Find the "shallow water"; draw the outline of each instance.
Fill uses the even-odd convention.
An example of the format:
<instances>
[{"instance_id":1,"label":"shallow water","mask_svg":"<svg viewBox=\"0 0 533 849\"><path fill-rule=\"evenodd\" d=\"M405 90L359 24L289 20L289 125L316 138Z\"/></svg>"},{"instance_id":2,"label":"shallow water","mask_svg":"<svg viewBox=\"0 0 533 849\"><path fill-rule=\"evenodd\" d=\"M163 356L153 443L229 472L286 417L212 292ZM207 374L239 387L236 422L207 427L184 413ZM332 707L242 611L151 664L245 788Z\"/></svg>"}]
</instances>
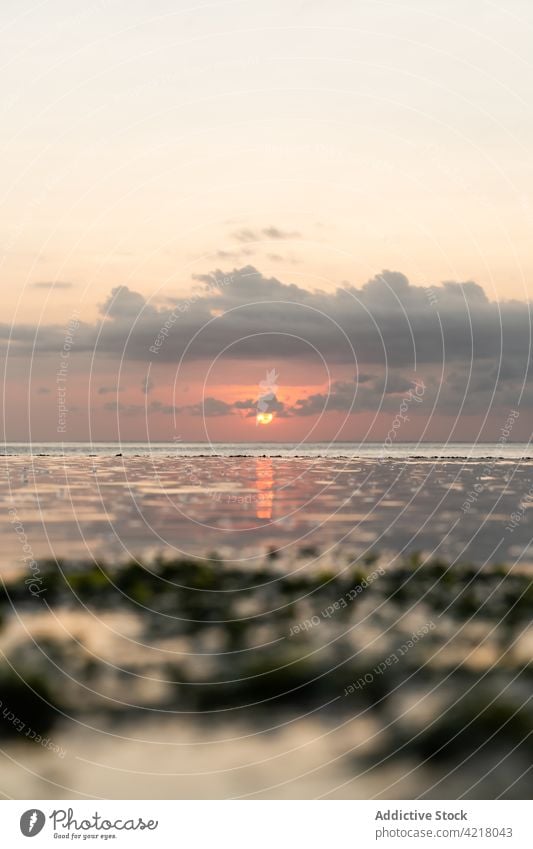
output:
<instances>
[{"instance_id":1,"label":"shallow water","mask_svg":"<svg viewBox=\"0 0 533 849\"><path fill-rule=\"evenodd\" d=\"M189 457L161 455L116 457L103 454L93 457L78 455L57 456L7 456L0 465L3 520L0 526L0 541L4 567L20 563L23 543L29 546L33 557L125 559L152 556L158 553L203 555L216 551L220 556L247 562L271 549L290 561L303 549L316 549L334 561L340 548L360 557L369 551L404 553L416 550L453 559L470 559L479 564L489 561L533 562L529 518L533 500L533 460L501 459L380 459L336 457Z\"/></svg>"},{"instance_id":2,"label":"shallow water","mask_svg":"<svg viewBox=\"0 0 533 849\"><path fill-rule=\"evenodd\" d=\"M52 748L34 743L5 720L0 779L4 791L19 798L209 798L232 797L273 798L458 798L527 797L533 713L526 709L531 690L530 566L533 461L518 456L466 458L317 456L228 456L184 456L166 451L81 453L78 449L49 457L16 453L0 462L2 515L0 526L1 567L8 586L0 612L0 650L9 661L0 666L0 696L8 716L27 709L28 692L19 682L46 689L61 712L44 732ZM26 585L33 557L84 561L42 572L44 595L35 597ZM216 553L207 564L171 565L169 557ZM441 758L430 754L465 726L468 733ZM40 701L23 718L38 729L43 705ZM446 559L450 566L406 556L416 551ZM400 656L411 634L428 633ZM115 564L141 556L147 568ZM454 560L474 562L473 568L452 565ZM382 675L385 660L399 657ZM378 552L376 565L364 555ZM109 566L90 568L93 559Z\"/></svg>"}]
</instances>

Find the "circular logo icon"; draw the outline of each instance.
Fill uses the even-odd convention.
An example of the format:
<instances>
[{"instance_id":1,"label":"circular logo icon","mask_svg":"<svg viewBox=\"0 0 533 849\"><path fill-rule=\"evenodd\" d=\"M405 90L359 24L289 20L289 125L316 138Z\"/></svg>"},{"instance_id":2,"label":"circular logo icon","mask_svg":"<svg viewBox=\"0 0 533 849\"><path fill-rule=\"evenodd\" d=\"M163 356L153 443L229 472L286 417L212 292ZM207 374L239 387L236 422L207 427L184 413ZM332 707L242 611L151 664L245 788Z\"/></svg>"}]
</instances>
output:
<instances>
[{"instance_id":1,"label":"circular logo icon","mask_svg":"<svg viewBox=\"0 0 533 849\"><path fill-rule=\"evenodd\" d=\"M23 835L28 837L32 837L38 834L44 826L46 819L45 815L40 809L29 809L23 813L20 819L20 828Z\"/></svg>"}]
</instances>

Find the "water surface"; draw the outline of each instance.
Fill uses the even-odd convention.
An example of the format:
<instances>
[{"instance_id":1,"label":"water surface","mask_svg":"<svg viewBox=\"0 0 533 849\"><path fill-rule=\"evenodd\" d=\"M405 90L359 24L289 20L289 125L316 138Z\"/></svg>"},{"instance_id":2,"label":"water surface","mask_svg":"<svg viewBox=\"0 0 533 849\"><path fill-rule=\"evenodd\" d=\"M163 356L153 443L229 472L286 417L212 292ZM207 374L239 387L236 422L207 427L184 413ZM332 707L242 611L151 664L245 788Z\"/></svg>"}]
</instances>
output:
<instances>
[{"instance_id":1,"label":"water surface","mask_svg":"<svg viewBox=\"0 0 533 849\"><path fill-rule=\"evenodd\" d=\"M334 560L341 549L360 557L371 550L396 554L415 550L477 562L531 560L529 512L533 502L533 460L523 457L525 446L507 446L505 458L481 445L459 459L460 446L453 446L454 456L432 457L433 446L423 447L428 456L405 454L389 458L347 455L267 455L255 445L256 455L230 456L231 446L225 446L226 454L183 455L184 445L170 455L168 446L148 454L138 452L138 446L112 454L107 446L92 456L79 450L44 456L17 453L4 457L0 466L3 515L0 532L4 564L15 562L21 553L20 534L14 532L14 519L23 527L34 557L52 556L77 559L147 557L165 551L173 555L202 555L213 552L245 562L272 550L291 563L303 548L313 548Z\"/></svg>"}]
</instances>

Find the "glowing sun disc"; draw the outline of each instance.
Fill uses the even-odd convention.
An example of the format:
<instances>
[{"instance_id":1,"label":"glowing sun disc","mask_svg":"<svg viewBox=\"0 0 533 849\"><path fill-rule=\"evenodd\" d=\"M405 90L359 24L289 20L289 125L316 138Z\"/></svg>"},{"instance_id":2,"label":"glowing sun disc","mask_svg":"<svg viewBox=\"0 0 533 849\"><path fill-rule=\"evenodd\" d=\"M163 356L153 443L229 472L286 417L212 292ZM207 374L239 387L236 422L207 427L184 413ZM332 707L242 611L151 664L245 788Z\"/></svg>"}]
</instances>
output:
<instances>
[{"instance_id":1,"label":"glowing sun disc","mask_svg":"<svg viewBox=\"0 0 533 849\"><path fill-rule=\"evenodd\" d=\"M256 423L264 425L270 424L273 418L273 413L258 413L256 419Z\"/></svg>"}]
</instances>

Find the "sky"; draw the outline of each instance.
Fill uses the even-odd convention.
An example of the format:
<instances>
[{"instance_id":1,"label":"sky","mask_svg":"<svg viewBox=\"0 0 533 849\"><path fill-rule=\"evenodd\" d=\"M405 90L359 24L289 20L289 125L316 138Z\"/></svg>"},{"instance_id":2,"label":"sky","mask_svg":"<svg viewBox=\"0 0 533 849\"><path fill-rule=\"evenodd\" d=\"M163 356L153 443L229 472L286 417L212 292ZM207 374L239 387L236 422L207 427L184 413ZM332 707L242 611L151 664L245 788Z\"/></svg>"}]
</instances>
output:
<instances>
[{"instance_id":1,"label":"sky","mask_svg":"<svg viewBox=\"0 0 533 849\"><path fill-rule=\"evenodd\" d=\"M309 0L223 2L119 0L33 2L4 0L0 11L2 154L0 346L3 378L3 440L144 440L281 441L356 440L497 440L511 410L519 410L511 439L529 440L532 431L530 374L533 203L531 154L533 133L531 41L533 10L525 0L498 2L335 0L326 4ZM257 423L262 408L273 417L267 425Z\"/></svg>"}]
</instances>

